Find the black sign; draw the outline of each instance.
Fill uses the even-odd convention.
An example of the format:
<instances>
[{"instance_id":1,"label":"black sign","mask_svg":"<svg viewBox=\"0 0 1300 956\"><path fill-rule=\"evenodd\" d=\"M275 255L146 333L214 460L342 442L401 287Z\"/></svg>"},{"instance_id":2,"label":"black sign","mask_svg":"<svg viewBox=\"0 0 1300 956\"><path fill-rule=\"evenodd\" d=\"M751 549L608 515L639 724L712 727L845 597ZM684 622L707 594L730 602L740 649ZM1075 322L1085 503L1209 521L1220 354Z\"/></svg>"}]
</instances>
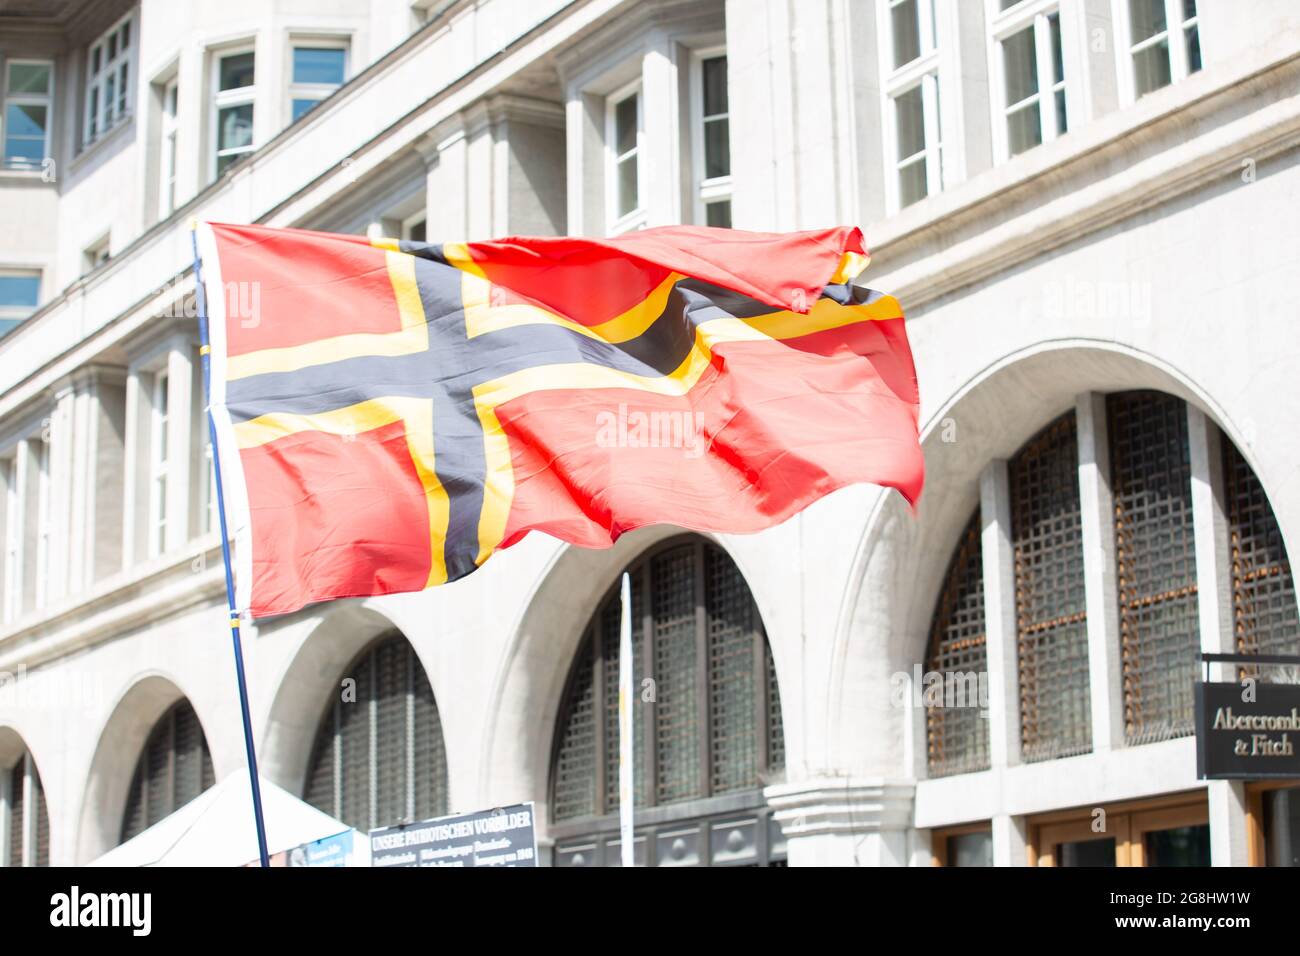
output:
<instances>
[{"instance_id":1,"label":"black sign","mask_svg":"<svg viewBox=\"0 0 1300 956\"><path fill-rule=\"evenodd\" d=\"M532 802L466 814L453 815L416 823L370 831L371 865L377 867L442 866L457 867L496 866L529 867L537 865L534 808Z\"/></svg>"},{"instance_id":2,"label":"black sign","mask_svg":"<svg viewBox=\"0 0 1300 956\"><path fill-rule=\"evenodd\" d=\"M1250 682L1200 683L1196 685L1195 708L1197 743L1197 772L1200 779L1300 778L1300 685Z\"/></svg>"}]
</instances>

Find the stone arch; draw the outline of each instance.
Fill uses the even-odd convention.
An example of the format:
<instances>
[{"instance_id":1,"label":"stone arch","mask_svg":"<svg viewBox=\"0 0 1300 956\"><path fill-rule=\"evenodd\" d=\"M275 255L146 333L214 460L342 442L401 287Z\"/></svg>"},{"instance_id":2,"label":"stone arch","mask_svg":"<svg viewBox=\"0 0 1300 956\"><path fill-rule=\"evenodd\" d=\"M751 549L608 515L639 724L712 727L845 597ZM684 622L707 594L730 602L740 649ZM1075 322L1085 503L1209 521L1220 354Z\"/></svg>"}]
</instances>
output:
<instances>
[{"instance_id":1,"label":"stone arch","mask_svg":"<svg viewBox=\"0 0 1300 956\"><path fill-rule=\"evenodd\" d=\"M835 761L839 765L888 776L915 777L924 739L924 713L891 705L892 676L924 661L927 631L941 582L961 530L978 504L979 475L988 461L1012 456L1032 435L1072 407L1079 393L1153 389L1176 395L1207 414L1245 454L1248 446L1214 399L1182 372L1152 354L1109 342L1070 339L1042 342L1010 354L969 376L922 425L927 474L925 493L914 517L896 495L880 495L870 515L853 567L836 634L838 670L831 682Z\"/></svg>"},{"instance_id":2,"label":"stone arch","mask_svg":"<svg viewBox=\"0 0 1300 956\"><path fill-rule=\"evenodd\" d=\"M172 675L151 671L136 678L113 704L107 720L97 737L97 743L85 784L77 843L77 863L89 863L118 844L132 775L142 749L156 723L174 703L184 698L194 704L194 697L186 693ZM196 713L207 737L205 715L195 706ZM218 779L229 768L217 768Z\"/></svg>"},{"instance_id":3,"label":"stone arch","mask_svg":"<svg viewBox=\"0 0 1300 956\"><path fill-rule=\"evenodd\" d=\"M658 525L623 535L610 550L559 547L542 571L511 632L511 638L494 681L483 738L482 791L503 795L502 799L536 800L540 822L549 822L549 779L553 737L571 668L591 618L624 569L657 544L682 534L681 528ZM726 536L700 535L726 552L754 592L765 625L768 618L748 570L745 549ZM775 641L769 631L785 716L788 722L795 693L783 676ZM787 721L787 751L791 738Z\"/></svg>"}]
</instances>

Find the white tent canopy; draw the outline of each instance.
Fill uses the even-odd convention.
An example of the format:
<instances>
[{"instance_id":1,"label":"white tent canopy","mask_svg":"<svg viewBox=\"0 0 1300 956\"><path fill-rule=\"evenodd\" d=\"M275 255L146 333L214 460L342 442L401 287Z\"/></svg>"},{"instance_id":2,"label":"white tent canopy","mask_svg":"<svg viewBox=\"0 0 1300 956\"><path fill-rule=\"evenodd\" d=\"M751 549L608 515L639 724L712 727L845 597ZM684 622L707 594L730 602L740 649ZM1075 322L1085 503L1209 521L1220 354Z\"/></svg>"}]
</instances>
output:
<instances>
[{"instance_id":1,"label":"white tent canopy","mask_svg":"<svg viewBox=\"0 0 1300 956\"><path fill-rule=\"evenodd\" d=\"M257 861L259 856L248 770L242 767L166 818L92 862L90 866L241 866ZM261 777L261 792L269 855L345 832L351 828Z\"/></svg>"}]
</instances>

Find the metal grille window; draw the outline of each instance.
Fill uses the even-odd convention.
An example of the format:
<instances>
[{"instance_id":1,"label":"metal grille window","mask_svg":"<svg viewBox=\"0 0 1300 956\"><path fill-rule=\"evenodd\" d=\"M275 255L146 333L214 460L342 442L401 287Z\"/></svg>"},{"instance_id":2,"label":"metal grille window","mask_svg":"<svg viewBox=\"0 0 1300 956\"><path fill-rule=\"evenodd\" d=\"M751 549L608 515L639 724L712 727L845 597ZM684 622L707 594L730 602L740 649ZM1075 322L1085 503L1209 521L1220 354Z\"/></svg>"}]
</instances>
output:
<instances>
[{"instance_id":1,"label":"metal grille window","mask_svg":"<svg viewBox=\"0 0 1300 956\"><path fill-rule=\"evenodd\" d=\"M629 569L632 579L634 681L638 702L634 709L636 799L639 806L682 803L760 787L770 772L784 766L779 697L771 655L753 599L736 566L722 550L701 540L678 541L651 553ZM554 820L561 821L612 814L618 810L618 729L617 716L619 596L615 587L595 614L572 670L557 729L552 770ZM653 677L654 701L645 701L643 677Z\"/></svg>"},{"instance_id":2,"label":"metal grille window","mask_svg":"<svg viewBox=\"0 0 1300 956\"><path fill-rule=\"evenodd\" d=\"M1009 464L1015 579L1022 757L1030 762L1086 752L1091 749L1089 682L1076 419L1072 411L1056 420L1028 443Z\"/></svg>"},{"instance_id":3,"label":"metal grille window","mask_svg":"<svg viewBox=\"0 0 1300 956\"><path fill-rule=\"evenodd\" d=\"M5 848L0 857L0 866L48 866L50 849L48 808L42 782L31 754L26 752L10 767L0 771L0 806L7 806L7 827L0 835L0 844Z\"/></svg>"},{"instance_id":4,"label":"metal grille window","mask_svg":"<svg viewBox=\"0 0 1300 956\"><path fill-rule=\"evenodd\" d=\"M214 783L213 763L203 729L191 704L184 699L171 707L155 725L138 760L128 795L121 836L122 843L141 833L200 795Z\"/></svg>"},{"instance_id":5,"label":"metal grille window","mask_svg":"<svg viewBox=\"0 0 1300 956\"><path fill-rule=\"evenodd\" d=\"M439 714L427 675L409 642L401 634L392 634L371 647L345 671L340 682L339 696L327 709L316 738L308 774L305 800L360 831L446 815L448 800L447 767Z\"/></svg>"},{"instance_id":6,"label":"metal grille window","mask_svg":"<svg viewBox=\"0 0 1300 956\"><path fill-rule=\"evenodd\" d=\"M1296 593L1285 545L1277 521L1259 480L1240 452L1225 438L1222 443L1225 496L1229 522L1234 630L1238 651L1244 653L1281 654L1300 654L1300 618L1297 613ZM1260 680L1280 679L1279 668L1262 668L1258 676Z\"/></svg>"},{"instance_id":7,"label":"metal grille window","mask_svg":"<svg viewBox=\"0 0 1300 956\"><path fill-rule=\"evenodd\" d=\"M928 761L929 775L933 777L983 770L990 766L988 725L978 691L981 677L986 680L987 662L983 575L980 533L980 513L978 508L965 528L948 569L930 630L926 667L927 674L940 674L943 679L944 699L937 701L926 698Z\"/></svg>"},{"instance_id":8,"label":"metal grille window","mask_svg":"<svg viewBox=\"0 0 1300 956\"><path fill-rule=\"evenodd\" d=\"M1107 397L1108 422L1114 502L1118 592L1126 740L1133 745L1188 735L1193 732L1193 685L1197 678L1197 657L1200 641L1186 404L1167 394L1146 391L1114 394Z\"/></svg>"}]
</instances>

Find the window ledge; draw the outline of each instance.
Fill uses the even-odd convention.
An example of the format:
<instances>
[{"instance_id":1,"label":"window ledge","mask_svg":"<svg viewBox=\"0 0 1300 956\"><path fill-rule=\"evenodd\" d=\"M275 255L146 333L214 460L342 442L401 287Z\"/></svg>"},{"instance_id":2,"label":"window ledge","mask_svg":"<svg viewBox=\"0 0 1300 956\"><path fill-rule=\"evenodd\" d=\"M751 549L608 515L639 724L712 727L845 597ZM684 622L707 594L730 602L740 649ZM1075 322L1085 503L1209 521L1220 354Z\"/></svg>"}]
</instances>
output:
<instances>
[{"instance_id":1,"label":"window ledge","mask_svg":"<svg viewBox=\"0 0 1300 956\"><path fill-rule=\"evenodd\" d=\"M104 149L106 145L123 138L123 131L134 127L135 113L129 113L120 119L108 130L102 133L94 141L82 145L80 149L69 163L69 170L77 170L87 163L91 157Z\"/></svg>"},{"instance_id":2,"label":"window ledge","mask_svg":"<svg viewBox=\"0 0 1300 956\"><path fill-rule=\"evenodd\" d=\"M0 166L0 188L7 186L47 185L53 187L56 179L47 177L44 168L21 168Z\"/></svg>"}]
</instances>

